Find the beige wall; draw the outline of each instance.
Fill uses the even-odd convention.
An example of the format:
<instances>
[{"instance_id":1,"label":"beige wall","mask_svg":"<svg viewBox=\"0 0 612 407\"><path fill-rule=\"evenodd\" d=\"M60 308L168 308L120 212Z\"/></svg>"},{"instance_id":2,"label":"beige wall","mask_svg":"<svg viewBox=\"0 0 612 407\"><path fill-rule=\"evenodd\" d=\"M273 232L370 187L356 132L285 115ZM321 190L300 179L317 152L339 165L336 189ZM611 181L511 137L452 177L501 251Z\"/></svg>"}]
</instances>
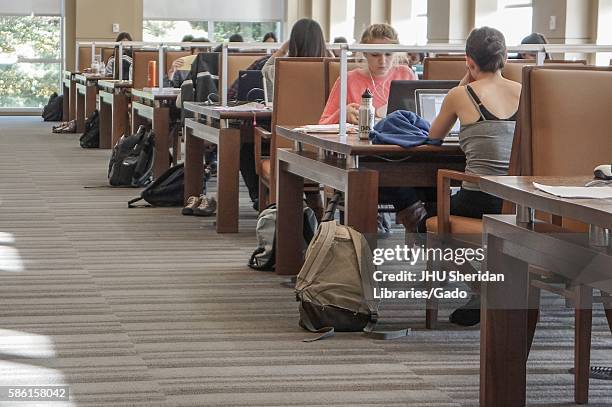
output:
<instances>
[{"instance_id":1,"label":"beige wall","mask_svg":"<svg viewBox=\"0 0 612 407\"><path fill-rule=\"evenodd\" d=\"M463 43L474 25L475 4L473 0L438 0L428 2L428 42L433 43Z\"/></svg>"},{"instance_id":2,"label":"beige wall","mask_svg":"<svg viewBox=\"0 0 612 407\"><path fill-rule=\"evenodd\" d=\"M596 38L597 22L597 14L598 0L534 0L533 21L533 31L542 33L553 43L587 43L594 42ZM556 17L556 29L551 31L549 25L551 15Z\"/></svg>"},{"instance_id":3,"label":"beige wall","mask_svg":"<svg viewBox=\"0 0 612 407\"><path fill-rule=\"evenodd\" d=\"M120 26L120 31L126 31L131 33L134 40L138 41L142 40L142 10L143 4L142 0L64 0L66 13L65 25L66 33L65 47L66 51L66 63L68 68L74 68L75 41L113 41L118 33L112 33L112 24L117 22Z\"/></svg>"}]
</instances>

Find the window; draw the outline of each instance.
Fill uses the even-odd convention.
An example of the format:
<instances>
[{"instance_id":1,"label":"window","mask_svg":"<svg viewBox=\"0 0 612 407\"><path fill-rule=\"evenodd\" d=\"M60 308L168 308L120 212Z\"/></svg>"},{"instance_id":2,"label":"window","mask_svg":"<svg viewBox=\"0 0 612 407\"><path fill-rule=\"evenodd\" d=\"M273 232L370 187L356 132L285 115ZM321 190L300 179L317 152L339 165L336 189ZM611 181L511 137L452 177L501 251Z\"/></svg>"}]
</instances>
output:
<instances>
[{"instance_id":1,"label":"window","mask_svg":"<svg viewBox=\"0 0 612 407\"><path fill-rule=\"evenodd\" d=\"M213 24L214 30L214 41L218 42L227 41L232 34L241 34L245 42L257 42L262 41L265 34L269 32L274 32L279 39L280 23L274 22L219 22L215 21Z\"/></svg>"},{"instance_id":2,"label":"window","mask_svg":"<svg viewBox=\"0 0 612 407\"><path fill-rule=\"evenodd\" d=\"M504 34L507 45L518 45L525 36L529 35L532 31L532 25L533 5L531 0L498 0L492 9L487 6L477 7L476 26L478 27L486 25L500 30Z\"/></svg>"},{"instance_id":3,"label":"window","mask_svg":"<svg viewBox=\"0 0 612 407\"><path fill-rule=\"evenodd\" d=\"M413 2L413 19L415 28L415 32L414 36L417 45L425 45L427 42L428 18L427 11L427 0L417 0Z\"/></svg>"},{"instance_id":4,"label":"window","mask_svg":"<svg viewBox=\"0 0 612 407\"><path fill-rule=\"evenodd\" d=\"M195 37L202 36L206 37L213 41L220 41L227 40L231 34L240 33L246 41L260 41L264 34L271 31L280 34L280 23L284 18L284 0L235 0L222 2L214 0L181 0L178 8L177 3L166 0L143 0L143 18L145 22L143 36L145 40L154 41L180 41L184 35L191 34Z\"/></svg>"},{"instance_id":5,"label":"window","mask_svg":"<svg viewBox=\"0 0 612 407\"><path fill-rule=\"evenodd\" d=\"M597 45L608 45L612 43L612 26L610 22L612 18L612 3L608 2L599 2L597 34ZM612 53L606 52L608 53L597 53L596 58L596 64L602 66L612 65Z\"/></svg>"},{"instance_id":6,"label":"window","mask_svg":"<svg viewBox=\"0 0 612 407\"><path fill-rule=\"evenodd\" d=\"M143 23L143 40L146 42L180 42L185 35L193 35L195 38L202 37L209 39L208 22L202 21L178 21L156 20L145 20Z\"/></svg>"},{"instance_id":7,"label":"window","mask_svg":"<svg viewBox=\"0 0 612 407\"><path fill-rule=\"evenodd\" d=\"M331 1L331 12L334 18L330 18L331 22L330 31L330 42L334 40L337 37L342 37L346 38L349 44L355 42L355 0L346 0L345 2L340 1L335 4Z\"/></svg>"},{"instance_id":8,"label":"window","mask_svg":"<svg viewBox=\"0 0 612 407\"><path fill-rule=\"evenodd\" d=\"M411 45L423 45L427 44L427 31L428 19L427 12L428 0L411 0L409 3L404 0L395 0L391 2L392 12L392 24L397 30L402 44Z\"/></svg>"},{"instance_id":9,"label":"window","mask_svg":"<svg viewBox=\"0 0 612 407\"><path fill-rule=\"evenodd\" d=\"M59 91L59 85L61 77L61 16L33 16L0 16L0 109L7 110L7 108L25 110L29 108L41 108L46 104L51 93Z\"/></svg>"},{"instance_id":10,"label":"window","mask_svg":"<svg viewBox=\"0 0 612 407\"><path fill-rule=\"evenodd\" d=\"M274 32L279 39L280 26L280 22L222 22L188 21L147 20L143 22L143 40L153 42L180 42L185 35L193 35L194 38L204 37L214 42L222 42L228 40L232 34L241 34L245 42L256 41L254 42L262 41L264 35L269 32ZM210 34L212 28L213 35Z\"/></svg>"}]
</instances>

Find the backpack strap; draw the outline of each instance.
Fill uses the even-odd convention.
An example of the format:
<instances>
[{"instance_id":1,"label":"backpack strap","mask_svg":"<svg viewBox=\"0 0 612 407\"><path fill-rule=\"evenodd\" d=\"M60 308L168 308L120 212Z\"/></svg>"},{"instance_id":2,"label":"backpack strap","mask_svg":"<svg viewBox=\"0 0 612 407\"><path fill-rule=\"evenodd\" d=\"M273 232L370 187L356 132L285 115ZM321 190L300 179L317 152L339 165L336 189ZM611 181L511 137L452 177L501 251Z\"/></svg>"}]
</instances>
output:
<instances>
[{"instance_id":1,"label":"backpack strap","mask_svg":"<svg viewBox=\"0 0 612 407\"><path fill-rule=\"evenodd\" d=\"M128 201L128 208L143 207L152 207L152 206L148 204L144 205L134 205L134 203L135 203L144 199L145 198L139 197L138 197Z\"/></svg>"},{"instance_id":2,"label":"backpack strap","mask_svg":"<svg viewBox=\"0 0 612 407\"><path fill-rule=\"evenodd\" d=\"M380 331L375 329L378 318L378 310L373 297L373 286L371 282L373 277L366 272L369 268L363 266L364 258L368 265L372 263L371 255L367 246L363 245L363 236L352 228L348 228L349 233L357 254L358 265L361 279L364 298L367 307L372 317L371 320L363 330L364 335L370 338L380 340L388 340L395 339L407 336L410 331L410 328L390 331Z\"/></svg>"}]
</instances>

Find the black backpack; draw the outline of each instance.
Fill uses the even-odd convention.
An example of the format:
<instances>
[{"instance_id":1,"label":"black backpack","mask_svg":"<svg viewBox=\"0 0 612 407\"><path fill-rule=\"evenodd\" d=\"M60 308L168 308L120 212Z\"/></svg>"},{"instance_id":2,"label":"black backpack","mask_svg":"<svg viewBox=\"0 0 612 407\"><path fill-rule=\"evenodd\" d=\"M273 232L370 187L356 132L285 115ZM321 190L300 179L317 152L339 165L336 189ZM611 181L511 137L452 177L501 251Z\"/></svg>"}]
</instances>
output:
<instances>
[{"instance_id":1,"label":"black backpack","mask_svg":"<svg viewBox=\"0 0 612 407\"><path fill-rule=\"evenodd\" d=\"M49 98L48 104L44 106L42 113L42 117L44 121L61 121L63 114L63 95L59 96L55 91Z\"/></svg>"},{"instance_id":2,"label":"black backpack","mask_svg":"<svg viewBox=\"0 0 612 407\"><path fill-rule=\"evenodd\" d=\"M99 114L98 110L94 110L86 120L85 123L85 130L83 134L79 139L81 148L99 148L99 141L100 137L99 130Z\"/></svg>"},{"instance_id":3,"label":"black backpack","mask_svg":"<svg viewBox=\"0 0 612 407\"><path fill-rule=\"evenodd\" d=\"M136 134L128 136L123 135L114 147L109 164L108 177L110 185L115 186L122 186L141 187L145 186L151 182L153 168L155 139L153 131L142 126L140 126Z\"/></svg>"},{"instance_id":4,"label":"black backpack","mask_svg":"<svg viewBox=\"0 0 612 407\"><path fill-rule=\"evenodd\" d=\"M133 204L141 200L145 200L152 206L168 207L177 206L183 206L184 202L184 164L182 163L168 169L158 178L144 189L139 197L133 199L128 202L128 208L137 207Z\"/></svg>"}]
</instances>

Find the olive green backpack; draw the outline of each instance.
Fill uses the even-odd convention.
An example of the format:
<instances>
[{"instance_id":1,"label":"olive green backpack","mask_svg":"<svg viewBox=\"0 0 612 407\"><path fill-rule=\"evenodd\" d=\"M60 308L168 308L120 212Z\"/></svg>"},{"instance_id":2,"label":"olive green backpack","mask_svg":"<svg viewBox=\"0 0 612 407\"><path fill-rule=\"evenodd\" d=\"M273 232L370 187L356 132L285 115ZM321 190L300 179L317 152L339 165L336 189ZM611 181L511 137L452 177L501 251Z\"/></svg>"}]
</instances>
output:
<instances>
[{"instance_id":1,"label":"olive green backpack","mask_svg":"<svg viewBox=\"0 0 612 407\"><path fill-rule=\"evenodd\" d=\"M337 224L334 220L320 223L316 234L307 249L305 262L297 277L295 288L299 303L300 327L322 335L304 341L312 341L332 336L334 331L345 332L353 332L362 331L375 339L392 339L408 335L408 330L382 332L373 330L378 318L378 309L379 301L373 298L373 291L377 284L373 278L374 268L371 250L363 235L349 227Z\"/></svg>"}]
</instances>

